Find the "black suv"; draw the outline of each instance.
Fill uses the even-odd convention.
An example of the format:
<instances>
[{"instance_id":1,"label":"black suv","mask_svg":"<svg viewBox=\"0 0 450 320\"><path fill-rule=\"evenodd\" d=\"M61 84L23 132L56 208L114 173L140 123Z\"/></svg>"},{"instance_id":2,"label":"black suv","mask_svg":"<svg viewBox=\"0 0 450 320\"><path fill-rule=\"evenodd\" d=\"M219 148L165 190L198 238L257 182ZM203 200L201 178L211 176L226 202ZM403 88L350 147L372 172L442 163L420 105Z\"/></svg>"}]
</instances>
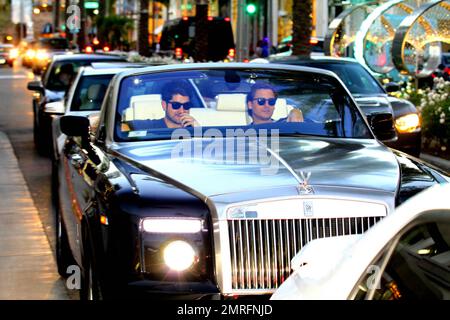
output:
<instances>
[{"instance_id":1,"label":"black suv","mask_svg":"<svg viewBox=\"0 0 450 320\"><path fill-rule=\"evenodd\" d=\"M195 37L195 33L196 17L184 17L178 19L170 20L165 23L163 29L160 42L160 49L163 51L170 51L178 58L188 57L193 56L195 45L194 41ZM208 17L207 23L208 37L208 46L207 61L221 61L228 57L230 53L234 54L235 47L231 23L229 18L215 17Z\"/></svg>"}]
</instances>

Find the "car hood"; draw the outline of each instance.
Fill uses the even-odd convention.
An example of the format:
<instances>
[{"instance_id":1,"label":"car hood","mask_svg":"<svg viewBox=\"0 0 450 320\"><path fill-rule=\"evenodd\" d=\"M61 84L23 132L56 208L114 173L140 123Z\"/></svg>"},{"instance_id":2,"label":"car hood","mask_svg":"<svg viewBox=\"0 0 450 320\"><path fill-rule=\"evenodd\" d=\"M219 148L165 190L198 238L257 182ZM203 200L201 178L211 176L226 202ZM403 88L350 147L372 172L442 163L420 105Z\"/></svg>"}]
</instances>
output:
<instances>
[{"instance_id":1,"label":"car hood","mask_svg":"<svg viewBox=\"0 0 450 320\"><path fill-rule=\"evenodd\" d=\"M383 95L375 96L368 96L362 95L360 96L356 96L355 99L361 109L366 115L370 115L376 113L388 113L393 114L393 110L391 105L387 97Z\"/></svg>"},{"instance_id":2,"label":"car hood","mask_svg":"<svg viewBox=\"0 0 450 320\"><path fill-rule=\"evenodd\" d=\"M398 118L405 115L414 113L415 114L419 113L418 112L418 111L414 104L407 100L389 96L388 99L393 109L395 118Z\"/></svg>"},{"instance_id":3,"label":"car hood","mask_svg":"<svg viewBox=\"0 0 450 320\"><path fill-rule=\"evenodd\" d=\"M289 186L298 186L303 177L309 177L308 183L313 186L328 186L373 189L391 193L395 193L399 179L399 168L394 154L374 140L366 139L328 139L280 137L278 145L265 145L259 141L246 141L245 146L248 155L237 157L235 148L229 146L236 142L236 138L217 139L213 147L211 139L171 140L143 142L114 147L113 154L152 175L189 190L194 190L208 197L232 193Z\"/></svg>"}]
</instances>

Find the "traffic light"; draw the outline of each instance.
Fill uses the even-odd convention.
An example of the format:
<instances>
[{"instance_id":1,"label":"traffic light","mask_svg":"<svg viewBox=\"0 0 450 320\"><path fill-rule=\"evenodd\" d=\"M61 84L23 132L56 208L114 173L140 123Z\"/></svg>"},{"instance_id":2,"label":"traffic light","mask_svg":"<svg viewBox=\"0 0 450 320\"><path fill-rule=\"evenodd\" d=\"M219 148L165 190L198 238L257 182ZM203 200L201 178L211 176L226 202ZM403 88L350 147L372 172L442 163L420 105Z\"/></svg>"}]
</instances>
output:
<instances>
[{"instance_id":1,"label":"traffic light","mask_svg":"<svg viewBox=\"0 0 450 320\"><path fill-rule=\"evenodd\" d=\"M254 14L256 12L257 8L255 4L253 3L248 3L246 6L246 12L250 15Z\"/></svg>"}]
</instances>

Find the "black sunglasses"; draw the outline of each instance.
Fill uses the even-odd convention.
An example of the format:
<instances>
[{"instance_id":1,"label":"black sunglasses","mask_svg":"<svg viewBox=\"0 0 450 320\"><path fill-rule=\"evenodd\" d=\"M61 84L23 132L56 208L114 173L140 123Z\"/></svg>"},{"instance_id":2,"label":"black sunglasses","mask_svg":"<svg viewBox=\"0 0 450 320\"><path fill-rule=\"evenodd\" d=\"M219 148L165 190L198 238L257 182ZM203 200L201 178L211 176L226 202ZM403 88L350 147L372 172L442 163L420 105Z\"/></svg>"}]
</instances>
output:
<instances>
[{"instance_id":1,"label":"black sunglasses","mask_svg":"<svg viewBox=\"0 0 450 320\"><path fill-rule=\"evenodd\" d=\"M169 102L174 110L177 110L181 108L182 106L184 109L185 110L190 110L188 109L192 108L192 104L189 102L184 103L174 102L169 101Z\"/></svg>"},{"instance_id":2,"label":"black sunglasses","mask_svg":"<svg viewBox=\"0 0 450 320\"><path fill-rule=\"evenodd\" d=\"M270 106L274 106L276 104L277 98L267 98L269 99L263 98L255 98L254 101L257 101L258 105L263 106L265 105L266 101L267 101Z\"/></svg>"}]
</instances>

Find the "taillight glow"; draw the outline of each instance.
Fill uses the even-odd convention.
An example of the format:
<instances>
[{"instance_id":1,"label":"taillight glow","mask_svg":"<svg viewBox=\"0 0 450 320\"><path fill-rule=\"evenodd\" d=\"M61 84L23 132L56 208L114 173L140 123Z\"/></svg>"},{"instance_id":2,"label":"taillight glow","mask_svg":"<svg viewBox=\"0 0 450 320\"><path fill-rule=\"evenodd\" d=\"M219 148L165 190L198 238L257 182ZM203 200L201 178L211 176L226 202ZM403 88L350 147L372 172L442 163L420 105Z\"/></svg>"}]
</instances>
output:
<instances>
[{"instance_id":1,"label":"taillight glow","mask_svg":"<svg viewBox=\"0 0 450 320\"><path fill-rule=\"evenodd\" d=\"M231 57L235 57L235 49L231 48L230 48L228 52L228 56Z\"/></svg>"},{"instance_id":2,"label":"taillight glow","mask_svg":"<svg viewBox=\"0 0 450 320\"><path fill-rule=\"evenodd\" d=\"M87 53L92 53L93 52L93 48L90 46L86 46L85 51Z\"/></svg>"},{"instance_id":3,"label":"taillight glow","mask_svg":"<svg viewBox=\"0 0 450 320\"><path fill-rule=\"evenodd\" d=\"M175 55L177 58L181 58L183 53L183 52L182 48L176 48L175 51Z\"/></svg>"}]
</instances>

